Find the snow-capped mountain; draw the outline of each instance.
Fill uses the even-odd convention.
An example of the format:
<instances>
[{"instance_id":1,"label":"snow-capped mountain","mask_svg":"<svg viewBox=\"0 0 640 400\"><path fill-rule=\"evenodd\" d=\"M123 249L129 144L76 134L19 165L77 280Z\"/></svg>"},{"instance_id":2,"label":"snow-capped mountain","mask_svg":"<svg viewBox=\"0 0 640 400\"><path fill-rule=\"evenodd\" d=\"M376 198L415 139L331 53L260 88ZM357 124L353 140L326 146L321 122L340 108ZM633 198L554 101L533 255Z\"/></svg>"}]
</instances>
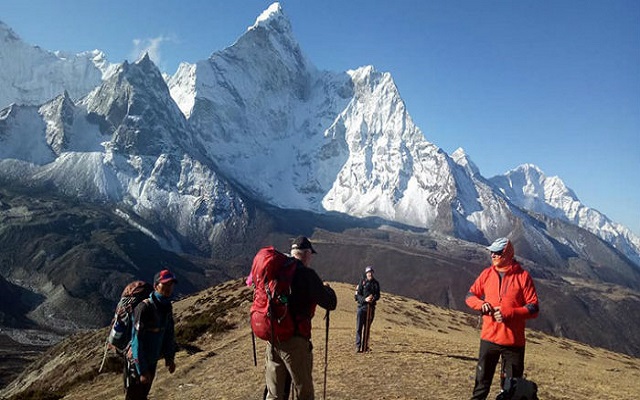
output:
<instances>
[{"instance_id":1,"label":"snow-capped mountain","mask_svg":"<svg viewBox=\"0 0 640 400\"><path fill-rule=\"evenodd\" d=\"M74 100L80 97L101 83L102 78L111 74L112 67L107 61L105 55L97 50L89 51L74 55L61 52L51 52L27 44L20 39L7 25L0 21L0 107L5 107L12 103L28 105L39 105L66 91Z\"/></svg>"},{"instance_id":2,"label":"snow-capped mountain","mask_svg":"<svg viewBox=\"0 0 640 400\"><path fill-rule=\"evenodd\" d=\"M170 249L180 252L184 237L196 239L189 244L204 252L212 251L213 246L200 238L214 239L221 235L242 235L244 226L248 224L244 202L226 182L212 169L211 165L192 144L193 132L173 100L158 68L146 56L134 64L123 63L103 84L74 104L66 92L40 107L12 105L0 112L0 176L6 180L34 185L52 185L65 194L85 199L112 203L119 207L118 213ZM233 233L226 229L226 225L234 227Z\"/></svg>"},{"instance_id":3,"label":"snow-capped mountain","mask_svg":"<svg viewBox=\"0 0 640 400\"><path fill-rule=\"evenodd\" d=\"M521 208L555 218L562 219L585 229L613 245L640 266L640 238L633 234L628 228L614 222L598 211L582 204L574 192L557 176L548 177L537 166L530 164L524 164L502 175L496 176L490 179L509 200Z\"/></svg>"},{"instance_id":4,"label":"snow-capped mountain","mask_svg":"<svg viewBox=\"0 0 640 400\"><path fill-rule=\"evenodd\" d=\"M303 53L292 32L291 25L279 4L274 2L234 44L195 64L182 64L174 76L165 79L147 56L133 64L124 63L99 76L99 86L79 99L64 85L45 102L35 105L13 105L0 112L0 177L21 183L54 185L60 192L89 199L110 202L172 249L188 242L205 251L211 251L232 225L241 236L250 222L247 200L282 208L324 213L341 213L357 217L375 217L412 226L424 228L483 244L498 236L510 235L526 242L530 259L560 266L570 253L589 259L582 237L555 237L535 213L563 222L553 228L559 233L568 222L593 232L593 217L579 212L579 201L561 213L555 197L540 196L539 205L504 189L497 178L488 181L461 149L450 156L429 141L411 119L391 75L367 66L345 72L319 71ZM637 263L637 251L631 236L602 237ZM19 42L12 33L0 47L0 52L34 52L11 43Z\"/></svg>"},{"instance_id":5,"label":"snow-capped mountain","mask_svg":"<svg viewBox=\"0 0 640 400\"><path fill-rule=\"evenodd\" d=\"M427 141L411 119L390 74L377 72L370 66L342 73L318 71L304 55L292 34L289 22L277 3L267 9L234 45L194 65L183 65L169 83L173 96L199 135L203 150L219 167L220 171L243 187L248 193L278 207L319 212L335 211L359 217L375 216L421 227L437 225L453 227L450 204L456 198L457 188L449 165L454 165L446 153ZM460 203L475 203L464 199Z\"/></svg>"}]
</instances>

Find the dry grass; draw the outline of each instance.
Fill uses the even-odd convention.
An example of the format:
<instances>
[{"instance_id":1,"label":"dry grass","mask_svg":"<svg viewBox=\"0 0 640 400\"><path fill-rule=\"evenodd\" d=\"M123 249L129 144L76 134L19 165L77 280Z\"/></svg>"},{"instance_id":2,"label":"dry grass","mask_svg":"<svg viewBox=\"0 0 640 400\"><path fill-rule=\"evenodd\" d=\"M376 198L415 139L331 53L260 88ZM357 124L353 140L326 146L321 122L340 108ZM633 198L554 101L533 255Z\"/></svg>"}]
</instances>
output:
<instances>
[{"instance_id":1,"label":"dry grass","mask_svg":"<svg viewBox=\"0 0 640 400\"><path fill-rule=\"evenodd\" d=\"M326 399L464 399L470 396L479 340L478 317L433 306L393 295L383 294L372 329L370 354L356 354L354 349L355 309L352 285L333 283L339 298L338 309L331 313ZM216 325L231 328L223 332L206 332L176 355L177 371L171 376L161 366L149 399L161 400L214 399L260 399L264 385L264 343L258 340L258 367L254 366L248 315L250 293L238 279L175 303L175 308L179 329L185 329L188 318L205 312L215 317ZM539 396L541 400L635 399L640 391L640 360L575 342L529 331L526 361L526 375L539 384ZM64 398L82 400L123 398L120 374L110 372L87 378L71 387ZM322 398L325 348L324 310L319 309L314 321L313 335L315 363L314 377L317 398ZM217 313L215 304L225 305L226 313ZM68 367L68 362L56 366L61 372ZM490 399L497 393L496 378ZM92 368L97 368L100 360L95 358ZM228 304L240 304L234 308Z\"/></svg>"}]
</instances>

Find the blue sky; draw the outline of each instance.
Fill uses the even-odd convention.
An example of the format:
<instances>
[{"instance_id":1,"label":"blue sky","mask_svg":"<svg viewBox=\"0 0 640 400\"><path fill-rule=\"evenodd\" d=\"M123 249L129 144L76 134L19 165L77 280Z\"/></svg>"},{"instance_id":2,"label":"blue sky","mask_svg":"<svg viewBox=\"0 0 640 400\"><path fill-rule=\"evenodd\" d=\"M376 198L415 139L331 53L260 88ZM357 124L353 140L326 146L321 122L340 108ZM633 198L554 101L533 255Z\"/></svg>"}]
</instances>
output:
<instances>
[{"instance_id":1,"label":"blue sky","mask_svg":"<svg viewBox=\"0 0 640 400\"><path fill-rule=\"evenodd\" d=\"M295 37L310 60L320 69L342 71L368 65L392 74L411 115L428 140L450 153L462 146L486 178L500 174L525 163L534 163L549 176L559 176L587 206L595 208L640 235L640 2L634 0L540 1L324 0L318 1L284 0L280 4L291 21ZM173 74L181 61L194 63L232 44L273 1L251 0L221 1L155 0L101 1L81 0L2 0L0 18L28 43L47 49L75 52L97 49L104 51L110 62L134 61L145 48L163 71Z\"/></svg>"}]
</instances>

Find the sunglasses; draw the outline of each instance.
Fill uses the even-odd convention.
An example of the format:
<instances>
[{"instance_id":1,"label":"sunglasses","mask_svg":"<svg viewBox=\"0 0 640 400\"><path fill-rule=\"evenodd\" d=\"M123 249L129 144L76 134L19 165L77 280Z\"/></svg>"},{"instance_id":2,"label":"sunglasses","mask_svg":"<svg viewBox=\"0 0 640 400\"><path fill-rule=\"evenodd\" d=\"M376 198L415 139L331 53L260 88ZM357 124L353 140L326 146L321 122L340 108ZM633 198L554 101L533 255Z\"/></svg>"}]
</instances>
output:
<instances>
[{"instance_id":1,"label":"sunglasses","mask_svg":"<svg viewBox=\"0 0 640 400\"><path fill-rule=\"evenodd\" d=\"M495 256L502 257L503 253L503 251L501 250L499 251L491 252L491 256Z\"/></svg>"}]
</instances>

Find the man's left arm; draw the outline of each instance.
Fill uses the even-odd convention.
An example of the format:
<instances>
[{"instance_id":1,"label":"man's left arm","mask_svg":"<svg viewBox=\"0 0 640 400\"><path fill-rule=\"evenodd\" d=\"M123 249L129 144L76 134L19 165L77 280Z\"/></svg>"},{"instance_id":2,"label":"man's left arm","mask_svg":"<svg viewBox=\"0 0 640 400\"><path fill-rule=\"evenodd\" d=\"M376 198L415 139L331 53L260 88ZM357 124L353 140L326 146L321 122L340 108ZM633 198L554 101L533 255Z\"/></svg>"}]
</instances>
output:
<instances>
[{"instance_id":1,"label":"man's left arm","mask_svg":"<svg viewBox=\"0 0 640 400\"><path fill-rule=\"evenodd\" d=\"M170 315L163 340L163 352L165 360L165 364L171 374L175 371L175 354L176 350L175 335L175 329L173 317L174 316Z\"/></svg>"},{"instance_id":2,"label":"man's left arm","mask_svg":"<svg viewBox=\"0 0 640 400\"><path fill-rule=\"evenodd\" d=\"M337 297L335 292L329 285L324 283L313 269L308 268L306 269L307 277L308 290L313 301L321 307L327 310L335 310L337 303Z\"/></svg>"},{"instance_id":3,"label":"man's left arm","mask_svg":"<svg viewBox=\"0 0 640 400\"><path fill-rule=\"evenodd\" d=\"M374 296L374 303L378 301L380 298L380 286L378 281L376 279L375 285L375 289L373 294Z\"/></svg>"},{"instance_id":4,"label":"man's left arm","mask_svg":"<svg viewBox=\"0 0 640 400\"><path fill-rule=\"evenodd\" d=\"M501 311L503 318L507 319L512 318L520 318L529 319L536 318L539 313L538 297L533 280L529 274L525 273L523 277L523 281L521 285L521 288L525 304L520 307L506 308L502 307Z\"/></svg>"}]
</instances>

